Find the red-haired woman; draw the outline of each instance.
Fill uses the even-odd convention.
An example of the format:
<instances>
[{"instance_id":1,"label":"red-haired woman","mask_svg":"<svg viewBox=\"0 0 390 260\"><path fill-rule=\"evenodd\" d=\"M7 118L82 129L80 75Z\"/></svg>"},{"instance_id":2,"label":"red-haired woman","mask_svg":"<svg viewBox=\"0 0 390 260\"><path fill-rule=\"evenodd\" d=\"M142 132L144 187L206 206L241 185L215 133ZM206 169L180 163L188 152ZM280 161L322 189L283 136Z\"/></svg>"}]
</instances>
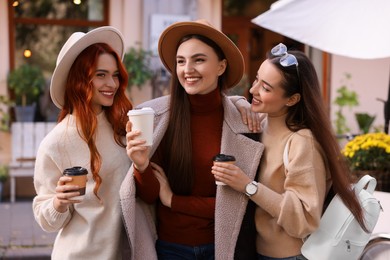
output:
<instances>
[{"instance_id":1,"label":"red-haired woman","mask_svg":"<svg viewBox=\"0 0 390 260\"><path fill-rule=\"evenodd\" d=\"M34 183L37 194L33 202L33 208L36 221L46 232L58 232L51 259L120 259L122 224L118 189L130 165L125 149L125 127L127 120L126 112L133 107L125 95L128 77L121 60L124 50L122 35L114 27L99 27L87 33L76 32L69 38L60 51L50 87L51 97L55 105L61 109L57 126L43 139L38 151L34 175ZM63 171L74 166L79 166L88 170L86 191L83 201L77 199L79 187L68 183L73 178L62 175Z\"/></svg>"}]
</instances>

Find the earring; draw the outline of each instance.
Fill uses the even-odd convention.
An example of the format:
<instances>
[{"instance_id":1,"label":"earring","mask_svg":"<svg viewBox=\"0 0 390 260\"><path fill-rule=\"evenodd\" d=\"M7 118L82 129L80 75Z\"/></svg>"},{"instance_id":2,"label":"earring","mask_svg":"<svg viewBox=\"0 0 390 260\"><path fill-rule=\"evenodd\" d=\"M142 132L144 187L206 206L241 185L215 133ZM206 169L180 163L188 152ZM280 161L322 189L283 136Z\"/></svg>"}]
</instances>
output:
<instances>
[{"instance_id":1,"label":"earring","mask_svg":"<svg viewBox=\"0 0 390 260\"><path fill-rule=\"evenodd\" d=\"M288 104L287 102L286 106L290 106L289 102Z\"/></svg>"}]
</instances>

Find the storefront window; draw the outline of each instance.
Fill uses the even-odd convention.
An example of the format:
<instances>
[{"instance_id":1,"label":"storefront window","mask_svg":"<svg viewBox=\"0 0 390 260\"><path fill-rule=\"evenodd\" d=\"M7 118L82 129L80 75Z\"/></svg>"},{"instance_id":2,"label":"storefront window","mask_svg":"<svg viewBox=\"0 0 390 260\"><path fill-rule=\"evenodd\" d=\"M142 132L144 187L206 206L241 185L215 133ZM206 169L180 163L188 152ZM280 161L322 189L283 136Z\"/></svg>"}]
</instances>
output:
<instances>
[{"instance_id":1,"label":"storefront window","mask_svg":"<svg viewBox=\"0 0 390 260\"><path fill-rule=\"evenodd\" d=\"M66 0L18 0L20 1L13 1L15 18L33 18L56 19L77 19L91 21L91 20L98 21L104 21L104 0L80 0L76 1Z\"/></svg>"},{"instance_id":2,"label":"storefront window","mask_svg":"<svg viewBox=\"0 0 390 260\"><path fill-rule=\"evenodd\" d=\"M25 63L29 63L39 65L46 75L52 73L55 67L57 57L60 50L64 43L70 36L73 32L78 31L87 32L95 27L72 26L54 25L28 24L15 24L15 68Z\"/></svg>"},{"instance_id":3,"label":"storefront window","mask_svg":"<svg viewBox=\"0 0 390 260\"><path fill-rule=\"evenodd\" d=\"M44 95L49 99L48 92L49 83L56 64L56 60L61 48L70 35L76 31L87 32L100 26L108 25L108 5L109 0L23 0L16 1L9 1L10 47L10 65L11 69L15 69L26 63L34 65L38 67L42 70L47 82ZM47 121L49 116L42 114L35 117L35 121ZM46 111L45 105L38 104L41 111Z\"/></svg>"}]
</instances>

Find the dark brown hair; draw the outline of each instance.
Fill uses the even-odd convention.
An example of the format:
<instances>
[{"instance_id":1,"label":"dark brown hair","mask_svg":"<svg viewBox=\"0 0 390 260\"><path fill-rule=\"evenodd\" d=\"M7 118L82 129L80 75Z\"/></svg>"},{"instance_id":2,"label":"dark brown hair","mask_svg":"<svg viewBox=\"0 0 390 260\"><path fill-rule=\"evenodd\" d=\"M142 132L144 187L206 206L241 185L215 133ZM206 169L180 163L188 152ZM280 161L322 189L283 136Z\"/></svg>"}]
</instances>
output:
<instances>
[{"instance_id":1,"label":"dark brown hair","mask_svg":"<svg viewBox=\"0 0 390 260\"><path fill-rule=\"evenodd\" d=\"M363 212L358 200L351 186L352 180L349 168L341 153L341 150L332 127L321 93L318 78L313 64L305 54L299 51L289 51L289 53L294 55L298 61L298 71L295 65L285 67L279 64L280 57L273 57L270 53L267 58L281 71L283 76L282 87L285 91L285 96L288 97L298 92L301 97L299 102L295 105L290 107L286 118L286 126L293 132L306 128L310 129L318 143L319 143L327 157L328 168L330 172L332 180L332 192L337 193L345 204L350 210L362 227L367 231L365 226Z\"/></svg>"},{"instance_id":2,"label":"dark brown hair","mask_svg":"<svg viewBox=\"0 0 390 260\"><path fill-rule=\"evenodd\" d=\"M169 125L165 134L163 146L165 148L163 165L171 188L174 193L180 195L187 195L191 193L194 179L192 156L191 130L190 123L191 118L190 111L190 105L187 94L179 81L175 71L172 75L170 89L171 93L170 104ZM217 55L220 61L226 58L221 48L213 41L201 35L189 35L184 37L183 37L176 48L177 49L182 43L191 39L197 39L203 42L212 48ZM218 85L221 90L226 89L226 73L223 73L218 80Z\"/></svg>"}]
</instances>

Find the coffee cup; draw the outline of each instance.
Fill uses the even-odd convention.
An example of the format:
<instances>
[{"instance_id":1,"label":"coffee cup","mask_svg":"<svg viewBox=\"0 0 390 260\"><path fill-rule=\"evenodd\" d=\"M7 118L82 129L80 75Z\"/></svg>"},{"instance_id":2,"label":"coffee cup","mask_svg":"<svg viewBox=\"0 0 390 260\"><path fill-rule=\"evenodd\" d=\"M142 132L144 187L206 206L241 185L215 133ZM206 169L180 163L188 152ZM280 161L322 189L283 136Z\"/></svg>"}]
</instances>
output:
<instances>
[{"instance_id":1,"label":"coffee cup","mask_svg":"<svg viewBox=\"0 0 390 260\"><path fill-rule=\"evenodd\" d=\"M84 168L79 166L75 166L75 167L65 169L63 173L63 175L67 176L72 177L72 181L66 183L69 184L74 185L78 185L80 189L73 191L67 191L69 192L73 192L77 191L80 192L80 196L73 197L70 199L75 200L83 200L85 196L87 179L88 170Z\"/></svg>"},{"instance_id":2,"label":"coffee cup","mask_svg":"<svg viewBox=\"0 0 390 260\"><path fill-rule=\"evenodd\" d=\"M217 155L213 157L213 162L221 162L226 163L235 164L236 160L234 156L230 155L222 154L217 154ZM219 185L226 185L226 184L220 181L216 181L216 184Z\"/></svg>"},{"instance_id":3,"label":"coffee cup","mask_svg":"<svg viewBox=\"0 0 390 260\"><path fill-rule=\"evenodd\" d=\"M154 114L154 110L149 107L145 107L141 109L137 109L129 110L127 114L132 124L132 130L138 130L142 133L134 139L136 140L146 140L145 146L151 146L153 143L153 132Z\"/></svg>"}]
</instances>

